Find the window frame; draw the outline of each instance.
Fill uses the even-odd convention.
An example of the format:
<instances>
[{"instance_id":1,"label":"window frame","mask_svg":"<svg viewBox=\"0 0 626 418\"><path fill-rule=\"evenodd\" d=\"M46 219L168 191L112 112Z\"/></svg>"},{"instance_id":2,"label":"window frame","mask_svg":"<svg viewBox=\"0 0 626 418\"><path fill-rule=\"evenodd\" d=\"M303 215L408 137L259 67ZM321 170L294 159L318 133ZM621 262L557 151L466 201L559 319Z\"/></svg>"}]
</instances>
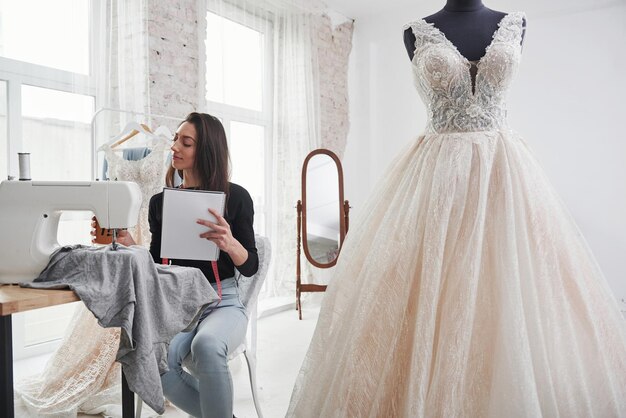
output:
<instances>
[{"instance_id":1,"label":"window frame","mask_svg":"<svg viewBox=\"0 0 626 418\"><path fill-rule=\"evenodd\" d=\"M95 8L92 0L87 0L91 2L88 9L89 29L89 74L76 73L37 64L0 56L0 80L6 83L7 99L7 136L6 173L0 173L0 180L4 180L8 177L18 178L18 152L22 151L23 143L22 86L26 85L94 97L95 110L99 107L96 82L95 68L97 61L99 41L102 32L99 6ZM13 341L13 359L17 360L50 353L58 347L62 339L62 335L55 339L32 345L26 346L26 316L22 313L12 315ZM78 302L66 305L68 310L74 309ZM91 155L87 157L92 161Z\"/></svg>"},{"instance_id":2,"label":"window frame","mask_svg":"<svg viewBox=\"0 0 626 418\"><path fill-rule=\"evenodd\" d=\"M205 11L212 13L263 34L264 38L264 48L263 52L264 66L264 73L262 89L262 110L258 111L213 101L207 99L205 90L207 58L205 48L200 48L200 74L199 103L203 103L207 112L221 119L229 144L231 140L230 123L234 121L261 126L264 128L264 150L265 154L264 161L265 192L263 204L254 203L255 214L263 214L264 220L263 226L265 235L269 235L274 221L272 207L272 195L273 139L273 94L274 56L273 39L274 23L269 13L262 17L256 16L234 5L219 10L206 4ZM199 45L204 45L206 37L206 26L202 30L198 31ZM245 22L237 18L246 15Z\"/></svg>"}]
</instances>

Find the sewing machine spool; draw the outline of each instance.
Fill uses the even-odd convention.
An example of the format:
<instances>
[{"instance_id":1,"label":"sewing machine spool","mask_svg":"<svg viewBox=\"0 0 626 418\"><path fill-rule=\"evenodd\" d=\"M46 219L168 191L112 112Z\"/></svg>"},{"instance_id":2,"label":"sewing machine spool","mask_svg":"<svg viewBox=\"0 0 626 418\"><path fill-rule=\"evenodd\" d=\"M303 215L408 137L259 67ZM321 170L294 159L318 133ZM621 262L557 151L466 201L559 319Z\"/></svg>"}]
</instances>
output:
<instances>
[{"instance_id":1,"label":"sewing machine spool","mask_svg":"<svg viewBox=\"0 0 626 418\"><path fill-rule=\"evenodd\" d=\"M30 170L30 153L18 153L19 173L19 181L31 181Z\"/></svg>"}]
</instances>

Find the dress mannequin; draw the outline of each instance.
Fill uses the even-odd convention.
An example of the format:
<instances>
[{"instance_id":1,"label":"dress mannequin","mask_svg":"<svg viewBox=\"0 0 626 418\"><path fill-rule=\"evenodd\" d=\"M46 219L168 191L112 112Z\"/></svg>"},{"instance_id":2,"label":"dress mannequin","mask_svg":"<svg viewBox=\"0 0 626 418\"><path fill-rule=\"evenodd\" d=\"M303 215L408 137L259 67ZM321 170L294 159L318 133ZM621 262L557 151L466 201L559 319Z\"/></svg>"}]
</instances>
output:
<instances>
[{"instance_id":1,"label":"dress mannequin","mask_svg":"<svg viewBox=\"0 0 626 418\"><path fill-rule=\"evenodd\" d=\"M506 13L493 10L486 7L481 0L447 0L446 4L443 9L423 19L427 22L435 25L468 61L478 61L485 53L487 46L491 43L493 35L497 28L499 23ZM410 59L413 59L416 39L410 27L404 31L404 42Z\"/></svg>"}]
</instances>

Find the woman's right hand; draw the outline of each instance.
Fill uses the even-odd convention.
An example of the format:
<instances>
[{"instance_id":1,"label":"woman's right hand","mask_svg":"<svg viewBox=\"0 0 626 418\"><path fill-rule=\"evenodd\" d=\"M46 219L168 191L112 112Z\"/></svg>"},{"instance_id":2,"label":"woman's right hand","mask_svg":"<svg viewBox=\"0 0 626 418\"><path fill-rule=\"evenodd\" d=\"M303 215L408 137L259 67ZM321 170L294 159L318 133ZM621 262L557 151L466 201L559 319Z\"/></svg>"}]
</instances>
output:
<instances>
[{"instance_id":1,"label":"woman's right hand","mask_svg":"<svg viewBox=\"0 0 626 418\"><path fill-rule=\"evenodd\" d=\"M125 229L118 229L116 237L116 243L126 246L137 245L133 238L131 234ZM91 231L90 233L92 237L91 240L92 243L96 243L97 233L95 229L100 227L97 222L96 216L93 216L91 220ZM98 243L105 243L110 242L110 239L104 239L106 240Z\"/></svg>"},{"instance_id":2,"label":"woman's right hand","mask_svg":"<svg viewBox=\"0 0 626 418\"><path fill-rule=\"evenodd\" d=\"M133 238L131 234L125 229L118 229L117 232L116 239L116 243L121 244L128 247L129 246L136 245L136 243Z\"/></svg>"}]
</instances>

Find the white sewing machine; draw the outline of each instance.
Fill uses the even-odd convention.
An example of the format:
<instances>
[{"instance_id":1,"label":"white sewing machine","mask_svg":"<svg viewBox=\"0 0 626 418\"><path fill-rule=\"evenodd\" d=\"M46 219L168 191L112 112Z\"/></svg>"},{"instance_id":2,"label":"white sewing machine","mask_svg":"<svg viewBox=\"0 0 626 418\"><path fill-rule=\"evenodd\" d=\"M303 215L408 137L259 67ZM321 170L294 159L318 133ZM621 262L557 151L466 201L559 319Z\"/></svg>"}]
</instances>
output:
<instances>
[{"instance_id":1,"label":"white sewing machine","mask_svg":"<svg viewBox=\"0 0 626 418\"><path fill-rule=\"evenodd\" d=\"M92 210L102 228L128 228L136 225L142 198L139 186L132 182L114 181L90 182L52 181L1 181L0 186L0 283L16 283L33 281L48 264L50 256L60 245L57 240L57 233L61 212L67 210Z\"/></svg>"}]
</instances>

